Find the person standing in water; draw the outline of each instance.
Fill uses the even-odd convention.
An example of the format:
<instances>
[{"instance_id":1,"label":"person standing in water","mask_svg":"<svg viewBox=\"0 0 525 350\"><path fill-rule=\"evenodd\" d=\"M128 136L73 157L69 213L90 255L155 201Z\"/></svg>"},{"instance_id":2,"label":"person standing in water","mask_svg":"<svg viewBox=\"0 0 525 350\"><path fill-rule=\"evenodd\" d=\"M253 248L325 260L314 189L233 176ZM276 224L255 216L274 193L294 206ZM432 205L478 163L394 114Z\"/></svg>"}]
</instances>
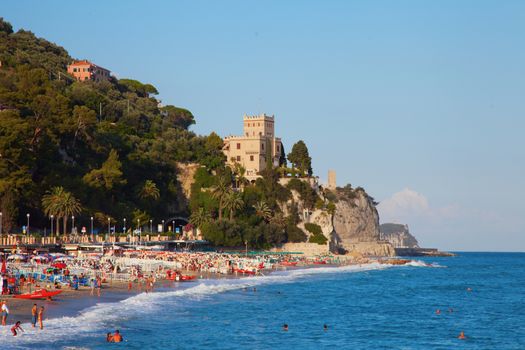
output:
<instances>
[{"instance_id":1,"label":"person standing in water","mask_svg":"<svg viewBox=\"0 0 525 350\"><path fill-rule=\"evenodd\" d=\"M39 325L41 330L43 330L43 320L44 310L44 306L41 306L41 307L38 313L38 319Z\"/></svg>"},{"instance_id":2,"label":"person standing in water","mask_svg":"<svg viewBox=\"0 0 525 350\"><path fill-rule=\"evenodd\" d=\"M37 304L34 304L31 310L32 317L31 322L33 328L37 327L36 326L37 321L38 309Z\"/></svg>"},{"instance_id":3,"label":"person standing in water","mask_svg":"<svg viewBox=\"0 0 525 350\"><path fill-rule=\"evenodd\" d=\"M9 313L9 309L8 308L5 300L3 300L2 303L0 311L2 318L2 326L6 326L7 318Z\"/></svg>"}]
</instances>

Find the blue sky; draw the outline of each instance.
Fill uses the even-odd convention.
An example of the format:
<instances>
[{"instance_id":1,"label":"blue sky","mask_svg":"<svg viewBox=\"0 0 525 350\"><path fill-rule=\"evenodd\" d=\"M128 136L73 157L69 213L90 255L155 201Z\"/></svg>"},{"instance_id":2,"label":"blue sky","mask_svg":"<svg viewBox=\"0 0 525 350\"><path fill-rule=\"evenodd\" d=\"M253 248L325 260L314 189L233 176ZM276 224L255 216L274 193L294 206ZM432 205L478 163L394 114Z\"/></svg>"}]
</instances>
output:
<instances>
[{"instance_id":1,"label":"blue sky","mask_svg":"<svg viewBox=\"0 0 525 350\"><path fill-rule=\"evenodd\" d=\"M525 147L524 129L525 125L525 2L518 1L197 1L91 1L87 3L18 0L2 4L0 14L17 28L25 28L66 48L73 57L89 59L111 70L119 77L130 77L156 85L163 102L189 108L199 122L193 129L199 133L240 134L242 114L275 113L277 132L289 150L295 141L303 139L310 149L316 174L324 181L328 168L337 170L339 184L361 185L380 202L381 220L407 223L422 245L457 250L502 250L525 251Z\"/></svg>"}]
</instances>

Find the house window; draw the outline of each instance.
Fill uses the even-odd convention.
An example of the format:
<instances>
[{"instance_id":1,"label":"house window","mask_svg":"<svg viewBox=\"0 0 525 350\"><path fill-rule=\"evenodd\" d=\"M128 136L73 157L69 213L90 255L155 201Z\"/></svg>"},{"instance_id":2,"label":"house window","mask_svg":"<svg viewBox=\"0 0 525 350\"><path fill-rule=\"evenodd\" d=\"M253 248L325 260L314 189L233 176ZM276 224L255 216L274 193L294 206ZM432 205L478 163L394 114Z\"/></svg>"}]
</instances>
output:
<instances>
[{"instance_id":1,"label":"house window","mask_svg":"<svg viewBox=\"0 0 525 350\"><path fill-rule=\"evenodd\" d=\"M250 157L250 161L254 161L254 157L252 154Z\"/></svg>"},{"instance_id":2,"label":"house window","mask_svg":"<svg viewBox=\"0 0 525 350\"><path fill-rule=\"evenodd\" d=\"M241 161L241 157L239 156L237 156L237 161L240 162Z\"/></svg>"},{"instance_id":3,"label":"house window","mask_svg":"<svg viewBox=\"0 0 525 350\"><path fill-rule=\"evenodd\" d=\"M241 143L237 143L237 149L240 150L241 148Z\"/></svg>"},{"instance_id":4,"label":"house window","mask_svg":"<svg viewBox=\"0 0 525 350\"><path fill-rule=\"evenodd\" d=\"M261 147L263 151L265 149L264 144L261 144Z\"/></svg>"},{"instance_id":5,"label":"house window","mask_svg":"<svg viewBox=\"0 0 525 350\"><path fill-rule=\"evenodd\" d=\"M280 146L278 146L276 148L278 153L279 151L280 153Z\"/></svg>"},{"instance_id":6,"label":"house window","mask_svg":"<svg viewBox=\"0 0 525 350\"><path fill-rule=\"evenodd\" d=\"M247 131L246 134L247 138L249 135L249 133Z\"/></svg>"},{"instance_id":7,"label":"house window","mask_svg":"<svg viewBox=\"0 0 525 350\"><path fill-rule=\"evenodd\" d=\"M262 136L262 132L259 132L259 136Z\"/></svg>"}]
</instances>

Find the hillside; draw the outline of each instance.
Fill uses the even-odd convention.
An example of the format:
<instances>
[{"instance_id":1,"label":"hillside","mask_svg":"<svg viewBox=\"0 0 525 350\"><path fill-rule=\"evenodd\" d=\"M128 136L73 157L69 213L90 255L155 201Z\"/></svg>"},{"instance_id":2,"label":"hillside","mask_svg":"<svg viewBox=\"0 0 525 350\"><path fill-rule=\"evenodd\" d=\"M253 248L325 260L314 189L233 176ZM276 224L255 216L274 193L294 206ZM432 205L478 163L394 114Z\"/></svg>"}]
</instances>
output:
<instances>
[{"instance_id":1,"label":"hillside","mask_svg":"<svg viewBox=\"0 0 525 350\"><path fill-rule=\"evenodd\" d=\"M0 20L0 208L3 214L3 231L16 230L25 222L26 213L30 213L32 226L39 227L47 225L41 200L45 193L59 186L79 200L82 209L76 222L87 226L90 215L94 215L97 226L107 225L107 219L114 221L127 217L130 222L146 222L151 218L163 218L175 213L187 213L187 209L181 201L181 190L176 179L178 162L196 162L213 167L221 163L220 138L216 135L198 136L188 130L189 126L195 123L193 115L187 110L170 105L161 107L155 96L157 92L154 86L129 79L77 82L66 74L66 67L73 59L66 50L25 30L14 32L6 21Z\"/></svg>"}]
</instances>

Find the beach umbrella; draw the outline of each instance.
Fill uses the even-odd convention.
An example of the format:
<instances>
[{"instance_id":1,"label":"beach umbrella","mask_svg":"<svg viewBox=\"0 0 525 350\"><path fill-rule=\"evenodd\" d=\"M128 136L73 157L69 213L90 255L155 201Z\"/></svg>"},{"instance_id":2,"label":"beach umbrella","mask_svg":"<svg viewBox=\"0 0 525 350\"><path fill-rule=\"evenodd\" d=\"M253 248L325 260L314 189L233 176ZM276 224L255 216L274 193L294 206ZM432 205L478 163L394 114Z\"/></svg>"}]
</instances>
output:
<instances>
[{"instance_id":1,"label":"beach umbrella","mask_svg":"<svg viewBox=\"0 0 525 350\"><path fill-rule=\"evenodd\" d=\"M26 260L26 256L19 254L12 254L8 256L7 260Z\"/></svg>"},{"instance_id":2,"label":"beach umbrella","mask_svg":"<svg viewBox=\"0 0 525 350\"><path fill-rule=\"evenodd\" d=\"M70 256L63 256L58 258L57 258L53 261L58 262L62 262L67 261L75 259L74 258Z\"/></svg>"},{"instance_id":3,"label":"beach umbrella","mask_svg":"<svg viewBox=\"0 0 525 350\"><path fill-rule=\"evenodd\" d=\"M65 263L59 262L57 263L52 264L52 266L58 269L64 269L68 266Z\"/></svg>"}]
</instances>

